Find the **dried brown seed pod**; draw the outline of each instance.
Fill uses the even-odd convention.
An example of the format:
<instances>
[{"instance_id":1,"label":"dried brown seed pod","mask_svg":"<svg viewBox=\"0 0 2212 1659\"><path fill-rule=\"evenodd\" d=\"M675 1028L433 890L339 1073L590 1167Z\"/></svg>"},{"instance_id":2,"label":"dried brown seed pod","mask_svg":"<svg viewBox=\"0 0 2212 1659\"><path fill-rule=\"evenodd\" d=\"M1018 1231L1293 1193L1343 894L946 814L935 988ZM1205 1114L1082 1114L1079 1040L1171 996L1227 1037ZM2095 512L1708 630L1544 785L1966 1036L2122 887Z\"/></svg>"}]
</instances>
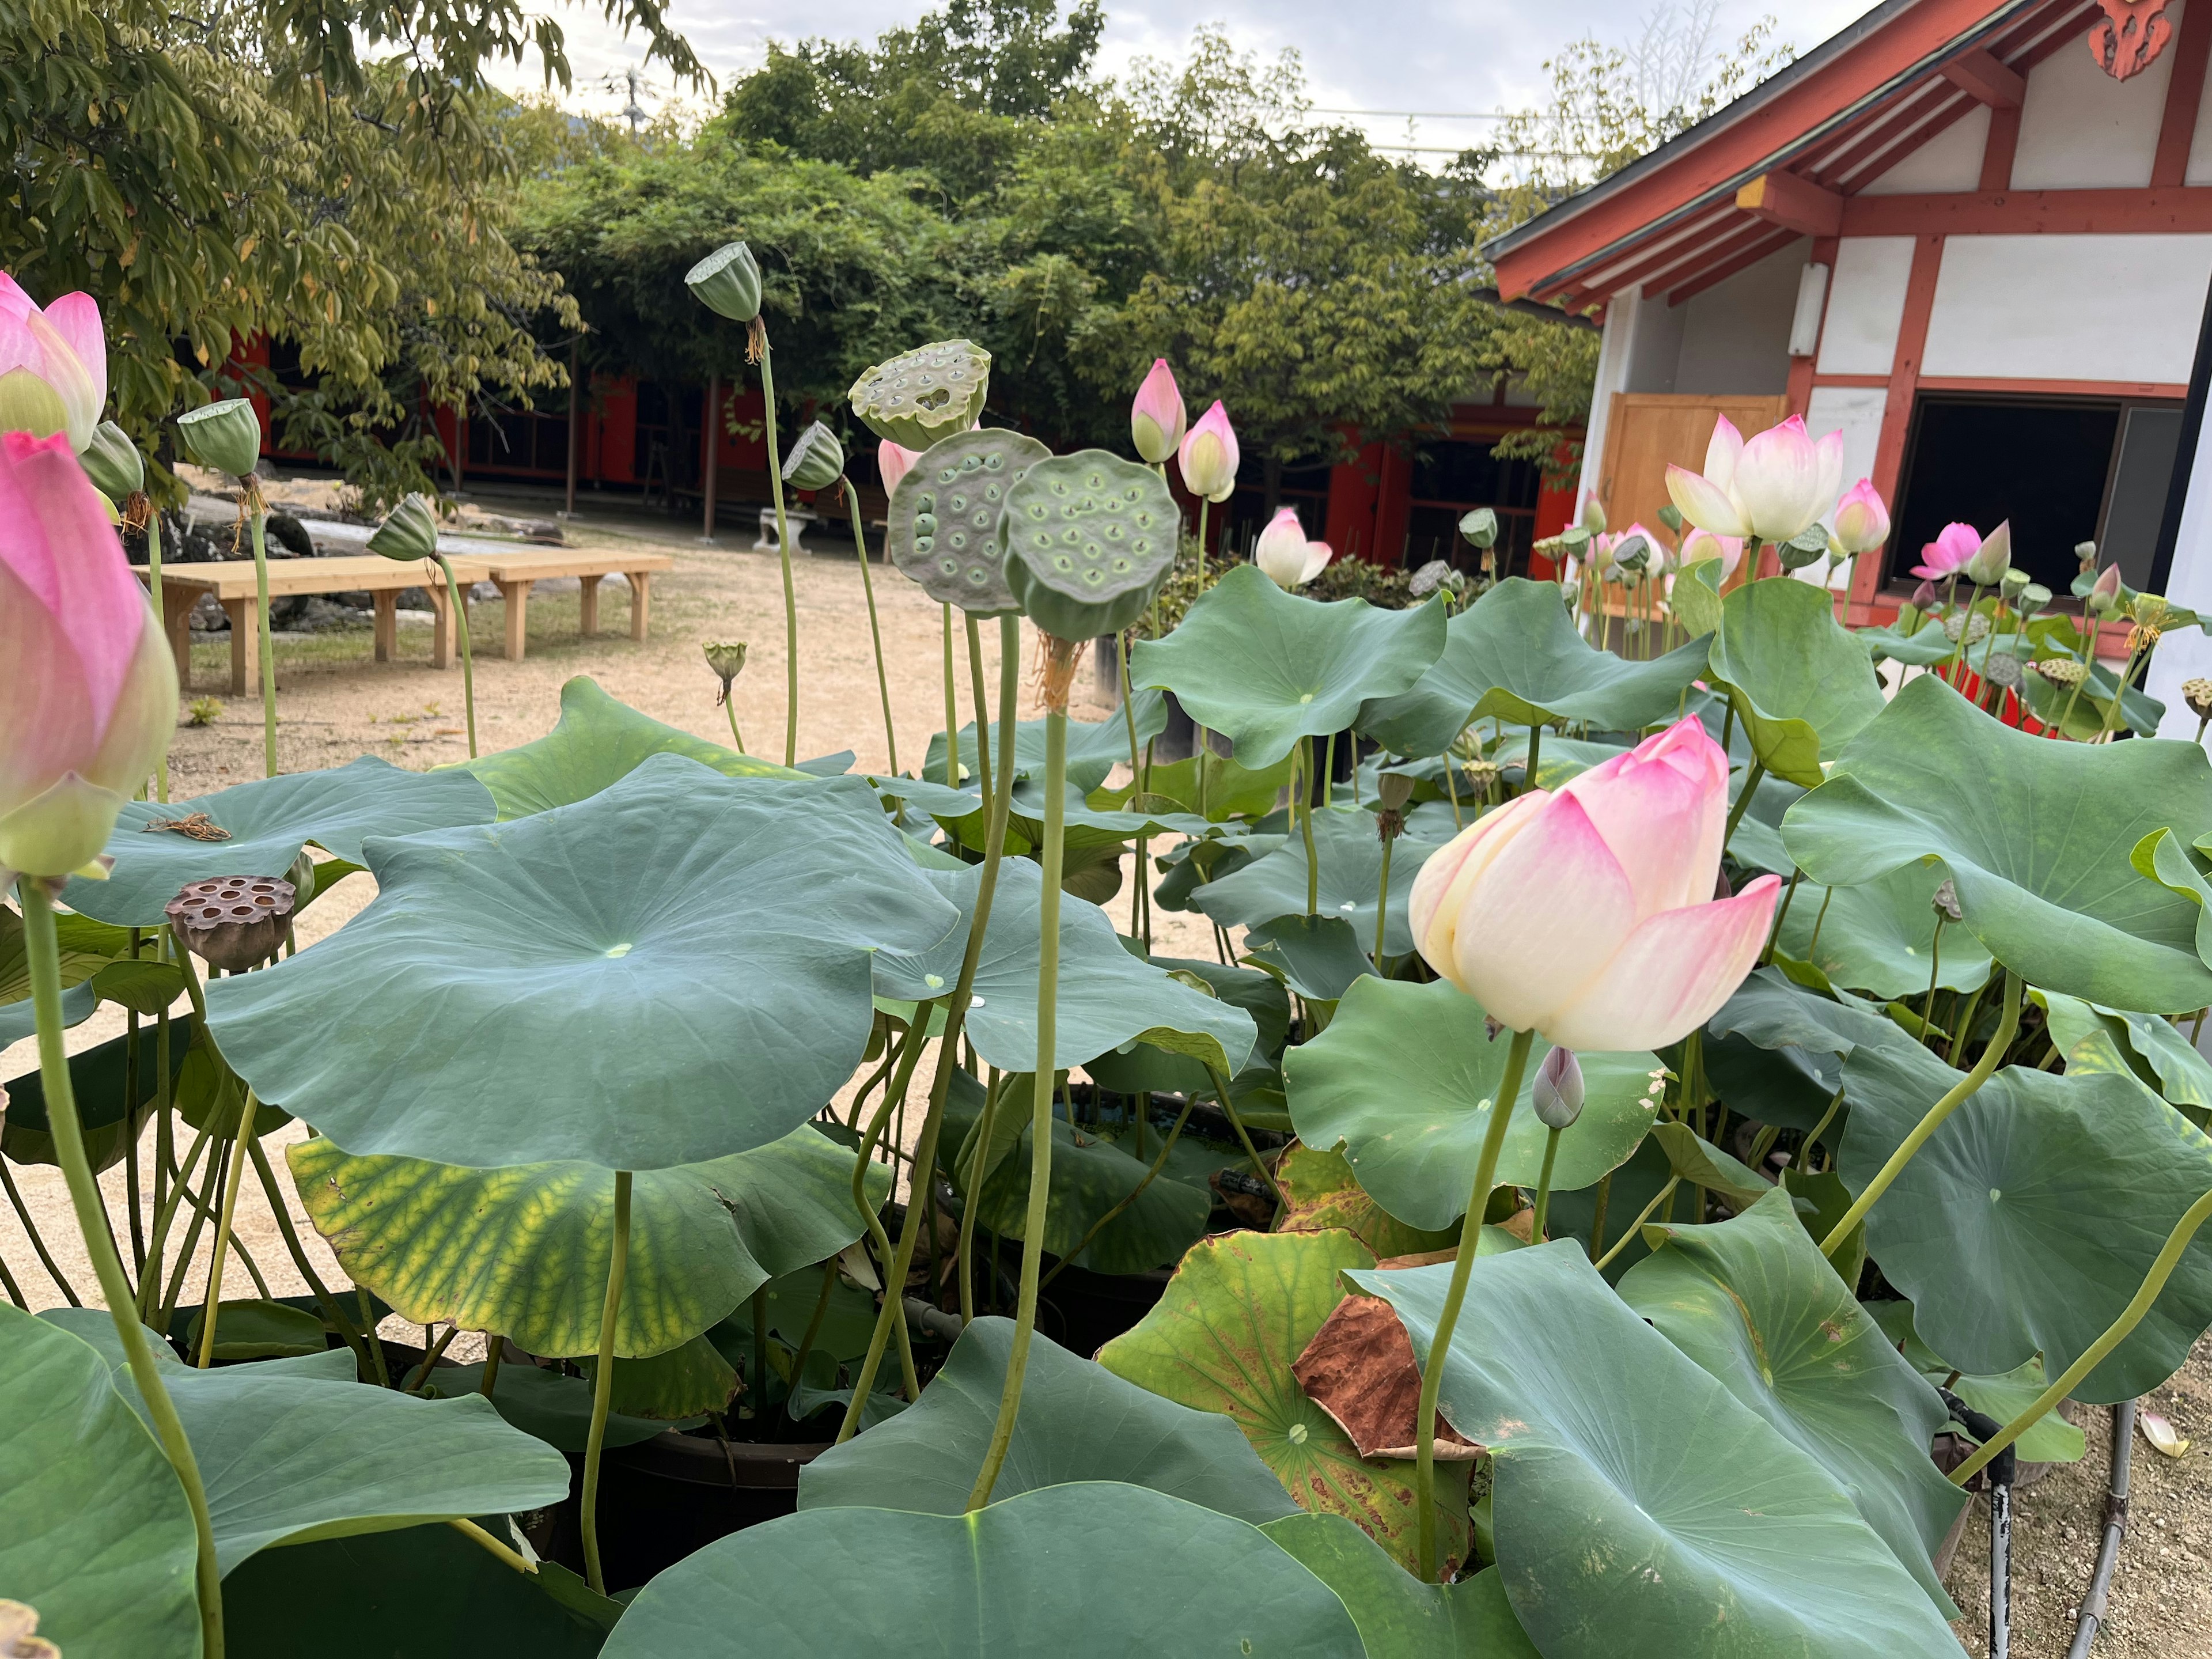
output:
<instances>
[{"instance_id":1,"label":"dried brown seed pod","mask_svg":"<svg viewBox=\"0 0 2212 1659\"><path fill-rule=\"evenodd\" d=\"M2201 718L2212 717L2212 678L2193 678L2184 682L2181 689L2183 696L2189 708Z\"/></svg>"},{"instance_id":2,"label":"dried brown seed pod","mask_svg":"<svg viewBox=\"0 0 2212 1659\"><path fill-rule=\"evenodd\" d=\"M283 942L294 910L296 891L293 883L275 877L243 876L208 879L189 884L164 908L179 940L213 967L237 972L270 959Z\"/></svg>"}]
</instances>

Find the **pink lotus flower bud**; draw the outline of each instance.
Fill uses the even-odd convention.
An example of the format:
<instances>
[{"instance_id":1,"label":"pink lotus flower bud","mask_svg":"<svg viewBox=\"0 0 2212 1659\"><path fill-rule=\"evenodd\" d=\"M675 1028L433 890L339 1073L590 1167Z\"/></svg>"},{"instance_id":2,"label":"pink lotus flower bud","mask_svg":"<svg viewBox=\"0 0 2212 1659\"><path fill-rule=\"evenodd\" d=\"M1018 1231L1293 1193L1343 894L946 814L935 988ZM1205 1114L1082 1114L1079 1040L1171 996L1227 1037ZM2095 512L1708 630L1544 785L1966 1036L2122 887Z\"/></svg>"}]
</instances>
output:
<instances>
[{"instance_id":1,"label":"pink lotus flower bud","mask_svg":"<svg viewBox=\"0 0 2212 1659\"><path fill-rule=\"evenodd\" d=\"M1911 604L1915 609L1925 612L1932 610L1937 603L1937 595L1932 581L1923 580L1916 589L1911 596Z\"/></svg>"},{"instance_id":2,"label":"pink lotus flower bud","mask_svg":"<svg viewBox=\"0 0 2212 1659\"><path fill-rule=\"evenodd\" d=\"M1995 586L2001 581L2010 565L2010 533L2008 520L2002 523L1984 539L1963 567L1962 573L1967 580L1977 586Z\"/></svg>"},{"instance_id":3,"label":"pink lotus flower bud","mask_svg":"<svg viewBox=\"0 0 2212 1659\"><path fill-rule=\"evenodd\" d=\"M1553 791L1533 790L1483 817L1423 865L1408 900L1415 945L1432 969L1476 1000L1491 1016L1515 1030L1535 1030L1560 1047L1587 1050L1654 1048L1677 1040L1710 1019L1747 975L1764 945L1780 881L1762 875L1730 899L1714 898L1725 835L1729 771L1727 757L1693 716Z\"/></svg>"},{"instance_id":4,"label":"pink lotus flower bud","mask_svg":"<svg viewBox=\"0 0 2212 1659\"><path fill-rule=\"evenodd\" d=\"M1869 479L1863 478L1841 497L1833 518L1833 540L1845 555L1854 555L1875 550L1887 540L1892 526L1887 506Z\"/></svg>"},{"instance_id":5,"label":"pink lotus flower bud","mask_svg":"<svg viewBox=\"0 0 2212 1659\"><path fill-rule=\"evenodd\" d=\"M106 351L99 307L89 295L78 291L61 296L42 310L5 272L0 272L0 430L24 430L41 437L66 429L72 450L82 453L92 441L106 398ZM38 389L42 384L52 402Z\"/></svg>"},{"instance_id":6,"label":"pink lotus flower bud","mask_svg":"<svg viewBox=\"0 0 2212 1659\"><path fill-rule=\"evenodd\" d=\"M1234 490L1241 459L1237 441L1223 404L1217 399L1182 439L1178 457L1179 471L1187 489L1216 504L1227 500Z\"/></svg>"},{"instance_id":7,"label":"pink lotus flower bud","mask_svg":"<svg viewBox=\"0 0 2212 1659\"><path fill-rule=\"evenodd\" d=\"M2104 568L2098 576L2087 598L2086 605L2091 614L2101 617L2111 614L2118 607L2121 586L2121 577L2119 567L2116 564Z\"/></svg>"},{"instance_id":8,"label":"pink lotus flower bud","mask_svg":"<svg viewBox=\"0 0 2212 1659\"><path fill-rule=\"evenodd\" d=\"M908 449L888 440L882 440L878 446L878 467L884 487L887 494L896 489L899 481L919 457L920 452Z\"/></svg>"},{"instance_id":9,"label":"pink lotus flower bud","mask_svg":"<svg viewBox=\"0 0 2212 1659\"><path fill-rule=\"evenodd\" d=\"M1982 537L1969 525L1955 521L1946 525L1936 541L1923 546L1921 563L1912 568L1911 574L1936 581L1961 572L1982 545Z\"/></svg>"},{"instance_id":10,"label":"pink lotus flower bud","mask_svg":"<svg viewBox=\"0 0 2212 1659\"><path fill-rule=\"evenodd\" d=\"M0 869L48 878L72 873L97 858L120 809L166 752L175 726L177 673L143 589L131 572L101 501L61 435L40 439L10 432L0 435Z\"/></svg>"},{"instance_id":11,"label":"pink lotus flower bud","mask_svg":"<svg viewBox=\"0 0 2212 1659\"><path fill-rule=\"evenodd\" d=\"M1179 388L1165 358L1158 358L1148 374L1133 401L1131 416L1133 440L1139 457L1148 464L1162 463L1176 454L1186 432L1187 415Z\"/></svg>"},{"instance_id":12,"label":"pink lotus flower bud","mask_svg":"<svg viewBox=\"0 0 2212 1659\"><path fill-rule=\"evenodd\" d=\"M1297 588L1320 574L1334 555L1327 543L1307 541L1294 507L1283 507L1261 533L1255 545L1254 563L1285 591Z\"/></svg>"},{"instance_id":13,"label":"pink lotus flower bud","mask_svg":"<svg viewBox=\"0 0 2212 1659\"><path fill-rule=\"evenodd\" d=\"M1677 510L1689 523L1723 536L1755 537L1765 542L1784 542L1802 533L1834 508L1841 486L1842 436L1833 432L1816 441L1807 433L1802 416L1794 416L1746 441L1726 416L1717 417L1702 474L1670 464L1666 475L1669 494Z\"/></svg>"},{"instance_id":14,"label":"pink lotus flower bud","mask_svg":"<svg viewBox=\"0 0 2212 1659\"><path fill-rule=\"evenodd\" d=\"M1734 574L1741 560L1744 543L1741 537L1720 535L1708 530L1694 529L1683 540L1680 550L1681 568L1718 557L1723 565L1722 578L1723 583Z\"/></svg>"},{"instance_id":15,"label":"pink lotus flower bud","mask_svg":"<svg viewBox=\"0 0 2212 1659\"><path fill-rule=\"evenodd\" d=\"M1585 1079L1573 1051L1563 1047L1554 1047L1538 1066L1532 1090L1532 1105L1536 1117L1548 1128L1563 1130L1572 1126L1581 1114L1585 1098Z\"/></svg>"}]
</instances>

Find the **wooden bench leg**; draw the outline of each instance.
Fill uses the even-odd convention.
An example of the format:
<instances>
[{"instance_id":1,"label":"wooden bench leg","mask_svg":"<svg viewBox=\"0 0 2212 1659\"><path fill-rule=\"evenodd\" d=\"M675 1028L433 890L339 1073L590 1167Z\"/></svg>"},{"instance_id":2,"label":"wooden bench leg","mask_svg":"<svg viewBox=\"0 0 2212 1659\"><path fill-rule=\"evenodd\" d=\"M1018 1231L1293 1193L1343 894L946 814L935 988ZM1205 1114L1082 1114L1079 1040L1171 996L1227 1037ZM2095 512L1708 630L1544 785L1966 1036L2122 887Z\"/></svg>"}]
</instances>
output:
<instances>
[{"instance_id":1,"label":"wooden bench leg","mask_svg":"<svg viewBox=\"0 0 2212 1659\"><path fill-rule=\"evenodd\" d=\"M252 597L224 601L224 607L230 623L231 665L230 696L242 696L258 685L260 666L257 603Z\"/></svg>"},{"instance_id":2,"label":"wooden bench leg","mask_svg":"<svg viewBox=\"0 0 2212 1659\"><path fill-rule=\"evenodd\" d=\"M424 590L431 605L434 619L432 667L441 670L449 669L453 665L455 627L449 596L443 586L427 582ZM466 588L463 587L463 605L466 604Z\"/></svg>"},{"instance_id":3,"label":"wooden bench leg","mask_svg":"<svg viewBox=\"0 0 2212 1659\"><path fill-rule=\"evenodd\" d=\"M171 650L176 666L179 691L188 695L191 690L191 614L198 597L197 592L163 581L163 615Z\"/></svg>"},{"instance_id":4,"label":"wooden bench leg","mask_svg":"<svg viewBox=\"0 0 2212 1659\"><path fill-rule=\"evenodd\" d=\"M506 603L505 635L505 655L509 661L520 661L524 659L526 648L526 606L533 584L532 579L499 582L499 586Z\"/></svg>"},{"instance_id":5,"label":"wooden bench leg","mask_svg":"<svg viewBox=\"0 0 2212 1659\"><path fill-rule=\"evenodd\" d=\"M374 659L380 664L392 661L396 651L396 627L397 592L392 590L374 592Z\"/></svg>"},{"instance_id":6,"label":"wooden bench leg","mask_svg":"<svg viewBox=\"0 0 2212 1659\"><path fill-rule=\"evenodd\" d=\"M593 637L598 631L599 589L602 575L586 574L580 577L580 635L586 639Z\"/></svg>"},{"instance_id":7,"label":"wooden bench leg","mask_svg":"<svg viewBox=\"0 0 2212 1659\"><path fill-rule=\"evenodd\" d=\"M650 611L650 572L630 572L625 574L631 590L631 639L643 642L647 637Z\"/></svg>"}]
</instances>

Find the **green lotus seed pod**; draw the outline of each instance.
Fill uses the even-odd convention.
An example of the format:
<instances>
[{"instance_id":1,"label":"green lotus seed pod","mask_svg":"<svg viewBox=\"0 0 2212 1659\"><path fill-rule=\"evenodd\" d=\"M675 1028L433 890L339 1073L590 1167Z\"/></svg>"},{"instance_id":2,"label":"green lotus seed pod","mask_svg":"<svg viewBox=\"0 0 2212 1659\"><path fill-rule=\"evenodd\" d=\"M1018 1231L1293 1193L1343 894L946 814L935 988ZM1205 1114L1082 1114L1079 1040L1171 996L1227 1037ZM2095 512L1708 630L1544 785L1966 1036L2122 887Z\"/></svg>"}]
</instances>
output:
<instances>
[{"instance_id":1,"label":"green lotus seed pod","mask_svg":"<svg viewBox=\"0 0 2212 1659\"><path fill-rule=\"evenodd\" d=\"M902 354L864 372L848 393L855 415L879 437L910 449L926 450L942 439L973 428L981 415L988 392L991 359L989 352L963 338L934 343Z\"/></svg>"},{"instance_id":2,"label":"green lotus seed pod","mask_svg":"<svg viewBox=\"0 0 2212 1659\"><path fill-rule=\"evenodd\" d=\"M432 557L435 555L438 533L435 519L427 501L419 494L410 493L391 512L366 543L369 550L395 561L411 561Z\"/></svg>"},{"instance_id":3,"label":"green lotus seed pod","mask_svg":"<svg viewBox=\"0 0 2212 1659\"><path fill-rule=\"evenodd\" d=\"M178 437L190 459L200 465L234 477L252 475L259 456L262 432L251 401L241 397L216 401L178 417Z\"/></svg>"},{"instance_id":4,"label":"green lotus seed pod","mask_svg":"<svg viewBox=\"0 0 2212 1659\"><path fill-rule=\"evenodd\" d=\"M799 489L819 490L835 485L842 476L845 461L844 450L834 433L822 422L817 420L800 434L783 464L783 482Z\"/></svg>"},{"instance_id":5,"label":"green lotus seed pod","mask_svg":"<svg viewBox=\"0 0 2212 1659\"><path fill-rule=\"evenodd\" d=\"M1001 522L1011 489L1033 465L1051 458L1044 444L1009 429L993 428L958 434L938 442L910 465L892 493L887 514L886 546L894 563L934 599L978 615L1002 614L1020 609L1005 577Z\"/></svg>"},{"instance_id":6,"label":"green lotus seed pod","mask_svg":"<svg viewBox=\"0 0 2212 1659\"><path fill-rule=\"evenodd\" d=\"M1487 550L1495 544L1499 530L1495 511L1487 507L1474 508L1462 516L1459 522L1460 533L1478 550Z\"/></svg>"},{"instance_id":7,"label":"green lotus seed pod","mask_svg":"<svg viewBox=\"0 0 2212 1659\"><path fill-rule=\"evenodd\" d=\"M118 425L111 421L102 421L95 430L91 443L79 457L81 465L95 488L118 502L143 489L143 459L137 447Z\"/></svg>"},{"instance_id":8,"label":"green lotus seed pod","mask_svg":"<svg viewBox=\"0 0 2212 1659\"><path fill-rule=\"evenodd\" d=\"M715 251L690 268L684 279L695 298L726 319L748 324L760 314L762 283L757 264L744 241L733 241Z\"/></svg>"},{"instance_id":9,"label":"green lotus seed pod","mask_svg":"<svg viewBox=\"0 0 2212 1659\"><path fill-rule=\"evenodd\" d=\"M1081 641L1116 632L1137 620L1173 568L1181 518L1166 482L1150 469L1097 449L1035 463L1012 491L1003 522L1006 581L1021 608L1042 631L1063 641Z\"/></svg>"}]
</instances>

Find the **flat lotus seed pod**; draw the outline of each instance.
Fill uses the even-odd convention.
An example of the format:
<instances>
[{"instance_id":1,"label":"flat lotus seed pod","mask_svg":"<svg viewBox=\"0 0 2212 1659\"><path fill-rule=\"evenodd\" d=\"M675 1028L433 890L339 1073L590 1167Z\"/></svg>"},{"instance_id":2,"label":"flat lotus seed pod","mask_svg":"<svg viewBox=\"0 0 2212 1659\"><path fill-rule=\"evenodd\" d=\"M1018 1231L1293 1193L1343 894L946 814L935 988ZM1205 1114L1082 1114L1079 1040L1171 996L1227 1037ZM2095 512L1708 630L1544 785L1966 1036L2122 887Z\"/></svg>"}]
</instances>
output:
<instances>
[{"instance_id":1,"label":"flat lotus seed pod","mask_svg":"<svg viewBox=\"0 0 2212 1659\"><path fill-rule=\"evenodd\" d=\"M879 437L917 451L926 450L943 438L970 429L981 416L988 390L991 358L988 351L963 338L923 345L866 370L848 393L854 413Z\"/></svg>"},{"instance_id":2,"label":"flat lotus seed pod","mask_svg":"<svg viewBox=\"0 0 2212 1659\"><path fill-rule=\"evenodd\" d=\"M1139 615L1171 569L1178 545L1181 516L1167 483L1151 469L1098 449L1036 462L1012 491L1006 517L1006 580L1025 612L1045 631L1062 639L1079 640L1117 631Z\"/></svg>"},{"instance_id":3,"label":"flat lotus seed pod","mask_svg":"<svg viewBox=\"0 0 2212 1659\"><path fill-rule=\"evenodd\" d=\"M1010 491L1030 467L1051 457L1048 447L1018 433L996 428L961 433L934 444L914 462L892 493L887 515L886 543L893 562L933 599L981 615L1001 614L1019 609L1004 578L1000 521Z\"/></svg>"}]
</instances>

